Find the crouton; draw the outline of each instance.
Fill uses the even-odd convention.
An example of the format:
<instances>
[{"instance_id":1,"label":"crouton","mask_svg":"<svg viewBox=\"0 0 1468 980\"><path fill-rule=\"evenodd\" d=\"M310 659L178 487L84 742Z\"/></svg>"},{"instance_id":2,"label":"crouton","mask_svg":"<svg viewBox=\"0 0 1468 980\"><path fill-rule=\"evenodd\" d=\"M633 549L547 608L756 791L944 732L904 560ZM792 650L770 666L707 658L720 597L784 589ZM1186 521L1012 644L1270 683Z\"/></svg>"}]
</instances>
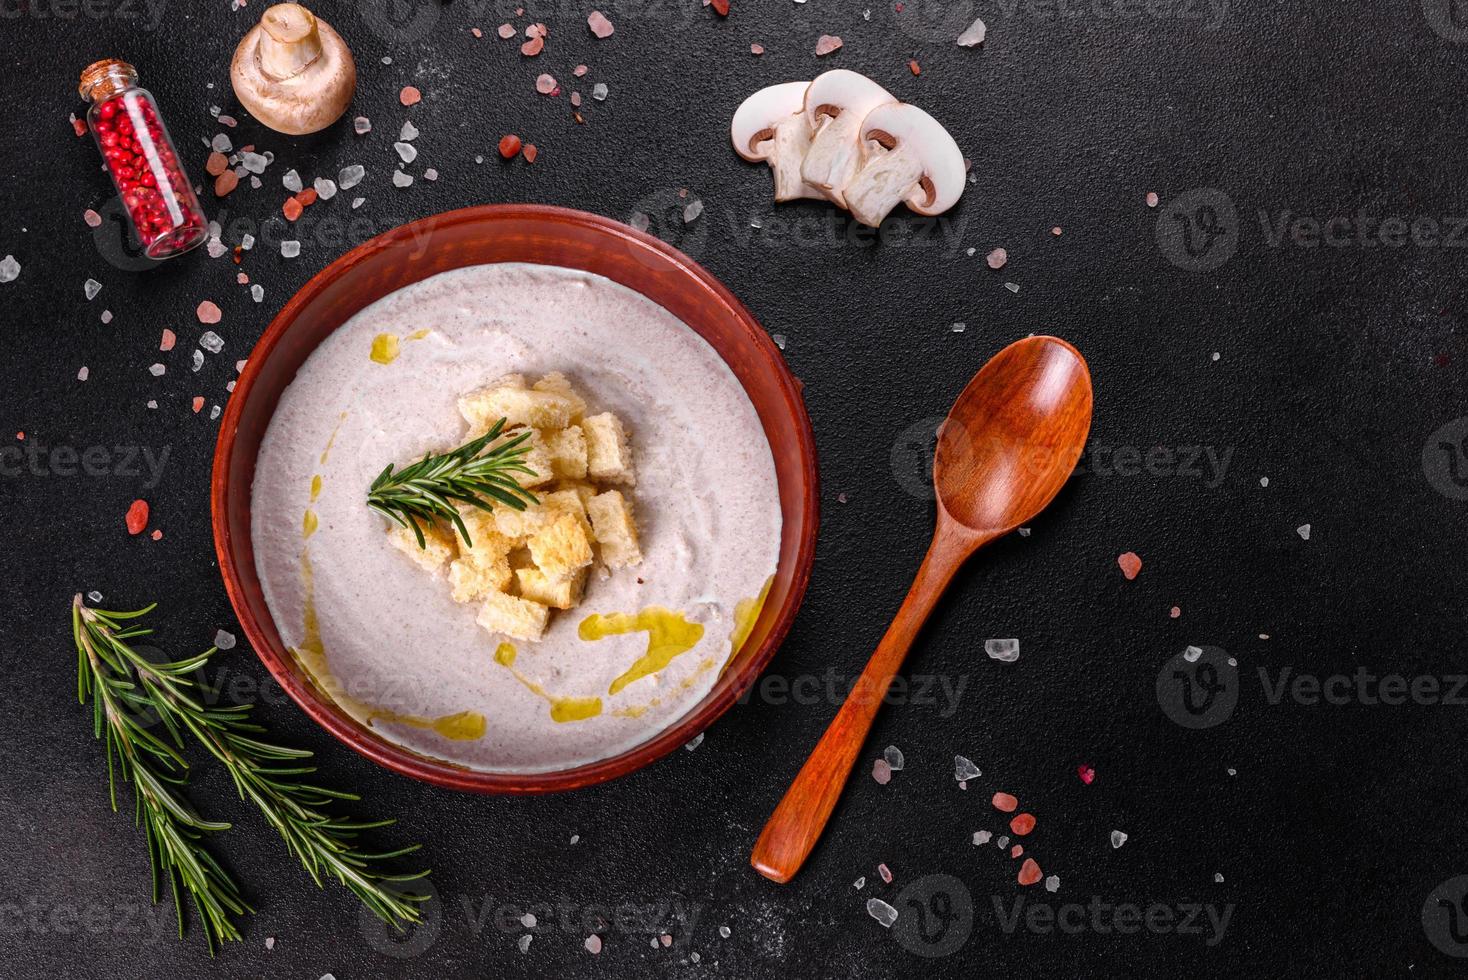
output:
<instances>
[{"instance_id":1,"label":"crouton","mask_svg":"<svg viewBox=\"0 0 1468 980\"><path fill-rule=\"evenodd\" d=\"M542 604L500 592L491 592L485 598L476 620L480 626L490 632L526 641L539 641L543 635L549 618L549 608Z\"/></svg>"},{"instance_id":2,"label":"crouton","mask_svg":"<svg viewBox=\"0 0 1468 980\"><path fill-rule=\"evenodd\" d=\"M496 522L496 514L504 506L496 503L491 511L468 504L458 503L456 507L473 543L464 543L461 535L458 541L458 550L462 555L485 559L504 556L516 545L513 539L499 531Z\"/></svg>"},{"instance_id":3,"label":"crouton","mask_svg":"<svg viewBox=\"0 0 1468 980\"><path fill-rule=\"evenodd\" d=\"M554 372L544 376L534 384L533 388L537 391L553 393L565 397L571 404L571 421L577 421L585 414L586 404L583 398L575 389L565 375L558 372Z\"/></svg>"},{"instance_id":4,"label":"crouton","mask_svg":"<svg viewBox=\"0 0 1468 980\"><path fill-rule=\"evenodd\" d=\"M585 479L588 467L587 443L584 431L579 425L573 424L562 430L543 433L542 437L551 461L552 471L555 477L565 479Z\"/></svg>"},{"instance_id":5,"label":"crouton","mask_svg":"<svg viewBox=\"0 0 1468 980\"><path fill-rule=\"evenodd\" d=\"M594 480L634 485L635 479L630 444L624 427L620 419L609 412L583 419L582 426L587 443L588 459L588 473Z\"/></svg>"},{"instance_id":6,"label":"crouton","mask_svg":"<svg viewBox=\"0 0 1468 980\"><path fill-rule=\"evenodd\" d=\"M448 577L454 601L461 603L469 603L495 592L506 590L513 578L507 552L496 556L474 557L463 557L449 563Z\"/></svg>"},{"instance_id":7,"label":"crouton","mask_svg":"<svg viewBox=\"0 0 1468 980\"><path fill-rule=\"evenodd\" d=\"M511 478L522 488L533 488L551 482L555 477L553 460L541 433L532 429L529 433L529 437L516 448L527 450L520 458L520 462L530 469L533 473L512 473ZM506 432L504 436L491 444L491 448L502 445L518 437L526 430L521 427Z\"/></svg>"},{"instance_id":8,"label":"crouton","mask_svg":"<svg viewBox=\"0 0 1468 980\"><path fill-rule=\"evenodd\" d=\"M639 564L642 559L636 526L629 503L619 491L612 490L594 496L586 503L603 563L612 568L620 568Z\"/></svg>"},{"instance_id":9,"label":"crouton","mask_svg":"<svg viewBox=\"0 0 1468 980\"><path fill-rule=\"evenodd\" d=\"M514 542L521 541L548 527L562 514L573 514L583 526L589 538L591 534L591 527L580 496L574 492L563 490L550 493L540 493L538 504L529 504L522 512L498 505L493 513L495 526L500 535Z\"/></svg>"},{"instance_id":10,"label":"crouton","mask_svg":"<svg viewBox=\"0 0 1468 980\"><path fill-rule=\"evenodd\" d=\"M436 572L448 561L452 560L457 554L456 538L457 533L450 524L436 522L426 523L420 520L419 524L423 531L425 544L421 549L412 530L395 524L391 525L388 532L390 541L426 571Z\"/></svg>"},{"instance_id":11,"label":"crouton","mask_svg":"<svg viewBox=\"0 0 1468 980\"><path fill-rule=\"evenodd\" d=\"M588 573L587 567L580 569L566 576L556 578L548 576L536 567L516 569L514 574L522 597L557 609L571 609L578 603L583 595Z\"/></svg>"},{"instance_id":12,"label":"crouton","mask_svg":"<svg viewBox=\"0 0 1468 980\"><path fill-rule=\"evenodd\" d=\"M556 393L501 385L480 389L463 396L458 401L458 409L475 435L488 431L499 418L505 418L507 427L516 425L547 429L562 429L570 423L574 404L569 397Z\"/></svg>"},{"instance_id":13,"label":"crouton","mask_svg":"<svg viewBox=\"0 0 1468 980\"><path fill-rule=\"evenodd\" d=\"M536 566L541 572L553 578L560 578L591 564L593 557L591 542L582 523L575 515L562 513L546 528L530 536L526 543Z\"/></svg>"},{"instance_id":14,"label":"crouton","mask_svg":"<svg viewBox=\"0 0 1468 980\"><path fill-rule=\"evenodd\" d=\"M576 480L561 480L554 485L557 492L570 491L576 493L584 507L586 502L599 491L589 483Z\"/></svg>"}]
</instances>

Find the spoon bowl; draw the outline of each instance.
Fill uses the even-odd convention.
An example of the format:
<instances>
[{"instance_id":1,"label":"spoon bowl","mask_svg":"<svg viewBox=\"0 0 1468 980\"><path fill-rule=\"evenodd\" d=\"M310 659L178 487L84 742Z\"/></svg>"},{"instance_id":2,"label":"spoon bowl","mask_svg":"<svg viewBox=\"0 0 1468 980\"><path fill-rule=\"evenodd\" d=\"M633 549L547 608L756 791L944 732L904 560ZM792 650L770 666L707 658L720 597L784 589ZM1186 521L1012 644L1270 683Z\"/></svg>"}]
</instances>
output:
<instances>
[{"instance_id":1,"label":"spoon bowl","mask_svg":"<svg viewBox=\"0 0 1468 980\"><path fill-rule=\"evenodd\" d=\"M1067 341L1039 335L1013 343L993 357L963 390L941 427L934 459L934 484L940 508L952 520L974 532L996 537L1020 526L1047 506L1069 478L1082 452L1092 410L1092 393L1088 368L1080 354Z\"/></svg>"},{"instance_id":2,"label":"spoon bowl","mask_svg":"<svg viewBox=\"0 0 1468 980\"><path fill-rule=\"evenodd\" d=\"M982 545L1028 522L1053 500L1073 472L1089 432L1093 393L1086 362L1070 344L1053 337L1033 336L1011 344L992 358L963 390L940 429L934 460L937 524L933 539L907 596L852 691L765 826L751 855L751 865L761 874L781 884L792 878L812 851L833 810L882 701L925 620L960 566Z\"/></svg>"}]
</instances>

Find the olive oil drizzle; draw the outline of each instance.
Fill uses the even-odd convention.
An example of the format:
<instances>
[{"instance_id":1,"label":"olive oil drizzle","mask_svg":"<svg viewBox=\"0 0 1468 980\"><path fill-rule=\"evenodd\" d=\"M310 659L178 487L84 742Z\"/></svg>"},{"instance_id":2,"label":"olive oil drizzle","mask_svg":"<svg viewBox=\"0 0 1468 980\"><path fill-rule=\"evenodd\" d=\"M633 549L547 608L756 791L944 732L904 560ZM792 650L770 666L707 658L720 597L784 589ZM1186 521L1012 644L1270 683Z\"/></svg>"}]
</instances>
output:
<instances>
[{"instance_id":1,"label":"olive oil drizzle","mask_svg":"<svg viewBox=\"0 0 1468 980\"><path fill-rule=\"evenodd\" d=\"M704 635L704 625L686 619L683 615L659 606L650 606L633 615L621 613L593 614L581 622L578 633L582 640L595 641L609 636L644 631L648 633L647 651L622 674L612 681L608 693L614 695L632 683L664 669L674 658L695 647Z\"/></svg>"},{"instance_id":2,"label":"olive oil drizzle","mask_svg":"<svg viewBox=\"0 0 1468 980\"><path fill-rule=\"evenodd\" d=\"M508 642L502 642L495 651L494 658L497 663L508 670L516 680L533 693L548 702L552 720L561 723L580 721L599 716L604 709L600 697L564 697L552 695L540 684L523 675L515 666L517 654L516 648Z\"/></svg>"}]
</instances>

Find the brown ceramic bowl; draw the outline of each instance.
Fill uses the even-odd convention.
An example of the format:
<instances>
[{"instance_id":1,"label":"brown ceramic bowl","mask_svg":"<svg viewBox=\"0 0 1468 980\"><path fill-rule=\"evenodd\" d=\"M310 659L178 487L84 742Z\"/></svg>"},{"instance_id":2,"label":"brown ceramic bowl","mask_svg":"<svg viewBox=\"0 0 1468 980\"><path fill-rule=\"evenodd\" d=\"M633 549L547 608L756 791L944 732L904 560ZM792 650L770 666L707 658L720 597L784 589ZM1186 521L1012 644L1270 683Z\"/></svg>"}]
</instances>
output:
<instances>
[{"instance_id":1,"label":"brown ceramic bowl","mask_svg":"<svg viewBox=\"0 0 1468 980\"><path fill-rule=\"evenodd\" d=\"M641 768L692 739L728 709L766 667L791 626L811 573L818 518L817 469L813 435L797 383L776 347L742 304L708 272L662 241L604 217L545 205L488 205L449 212L399 227L352 250L311 279L279 312L250 356L225 413L216 449L211 488L214 539L226 589L245 633L261 659L290 696L315 720L352 749L399 773L450 788L491 793L551 792L595 784ZM393 291L449 269L508 261L541 263L600 274L645 295L681 319L719 353L741 383L757 411L773 453L784 520L779 562L764 608L747 642L710 693L673 725L621 755L567 770L536 774L485 773L417 754L387 740L355 721L317 691L284 645L262 594L251 538L251 490L259 446L282 393L307 357L333 331L361 309Z\"/></svg>"}]
</instances>

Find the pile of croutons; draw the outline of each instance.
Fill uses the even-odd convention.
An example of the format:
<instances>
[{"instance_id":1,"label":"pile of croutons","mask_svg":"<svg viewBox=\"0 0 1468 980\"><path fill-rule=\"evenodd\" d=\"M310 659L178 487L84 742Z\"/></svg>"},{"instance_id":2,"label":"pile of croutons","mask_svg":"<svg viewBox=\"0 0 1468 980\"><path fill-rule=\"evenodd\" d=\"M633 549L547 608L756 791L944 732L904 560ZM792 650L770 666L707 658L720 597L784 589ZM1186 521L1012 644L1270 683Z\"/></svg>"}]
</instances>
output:
<instances>
[{"instance_id":1,"label":"pile of croutons","mask_svg":"<svg viewBox=\"0 0 1468 980\"><path fill-rule=\"evenodd\" d=\"M392 542L426 570L446 573L455 602L481 604L477 622L489 632L532 642L543 637L552 609L572 609L581 601L592 569L598 562L609 571L639 564L642 558L630 501L621 489L636 485L631 448L623 422L610 412L587 416L585 401L562 374L553 373L528 386L524 377L514 374L460 398L457 406L470 427L462 442L481 436L503 417L506 441L530 429L525 463L535 475L518 474L516 481L533 492L540 501L520 511L495 503L492 512L462 504L459 509L473 543L468 547L448 521L425 530L426 548L420 548L412 531L394 525L389 532Z\"/></svg>"}]
</instances>

